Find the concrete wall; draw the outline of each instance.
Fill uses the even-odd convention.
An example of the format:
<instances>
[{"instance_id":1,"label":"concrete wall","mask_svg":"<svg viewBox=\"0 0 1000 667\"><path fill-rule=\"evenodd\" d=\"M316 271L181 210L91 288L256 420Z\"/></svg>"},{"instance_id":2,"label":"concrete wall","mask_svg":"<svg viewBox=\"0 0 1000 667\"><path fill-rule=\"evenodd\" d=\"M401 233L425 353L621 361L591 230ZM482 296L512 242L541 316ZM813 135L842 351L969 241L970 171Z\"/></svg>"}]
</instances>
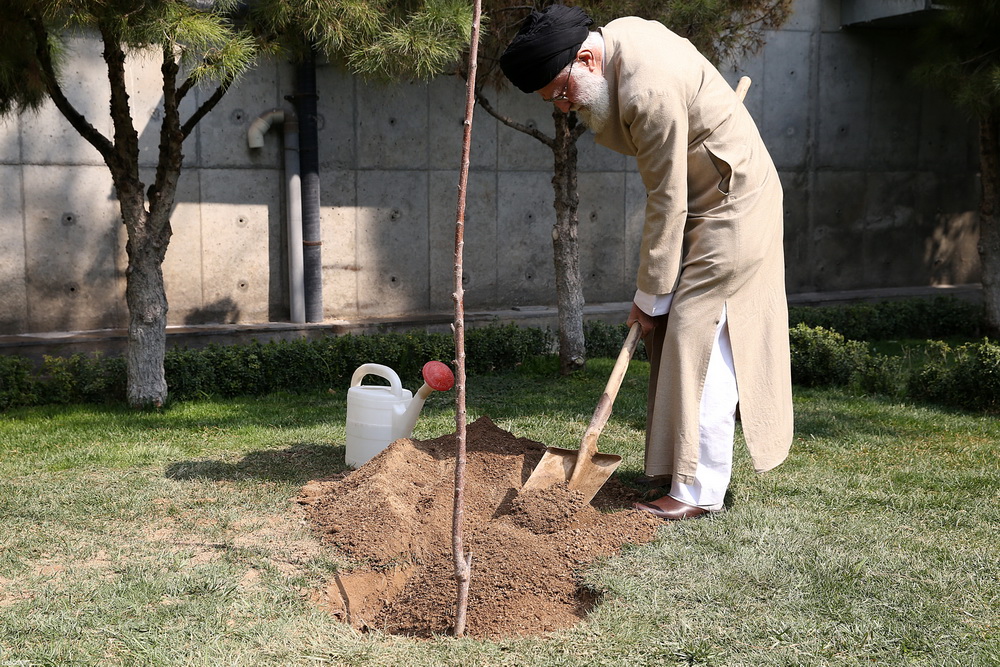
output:
<instances>
[{"instance_id":1,"label":"concrete wall","mask_svg":"<svg viewBox=\"0 0 1000 667\"><path fill-rule=\"evenodd\" d=\"M939 96L907 82L911 28L840 28L840 0L797 0L792 21L771 35L760 55L723 71L733 84L744 72L755 80L746 101L779 168L785 188L787 283L790 293L967 283L979 280L975 253L976 149L972 125ZM465 87L457 78L384 86L365 84L325 65L318 72L325 316L334 321L450 312L457 186ZM108 172L97 153L48 105L38 113L0 120L0 334L111 328L126 324L124 235ZM257 114L282 105L295 86L292 67L271 61L241 81L201 123L185 146L185 163L165 266L171 324L279 322L288 318L281 132L268 134L263 150L248 150L245 131ZM550 233L552 224L551 153L538 142L476 110L464 255L467 309L506 309L555 303ZM598 147L586 136L580 142L580 236L587 303L629 301L633 293L644 192L632 161ZM107 85L97 41L76 38L66 78L67 96L108 136ZM150 179L155 161L160 101L156 58L130 61L131 98ZM494 95L494 104L506 114L551 132L551 107L534 97L510 91Z\"/></svg>"}]
</instances>

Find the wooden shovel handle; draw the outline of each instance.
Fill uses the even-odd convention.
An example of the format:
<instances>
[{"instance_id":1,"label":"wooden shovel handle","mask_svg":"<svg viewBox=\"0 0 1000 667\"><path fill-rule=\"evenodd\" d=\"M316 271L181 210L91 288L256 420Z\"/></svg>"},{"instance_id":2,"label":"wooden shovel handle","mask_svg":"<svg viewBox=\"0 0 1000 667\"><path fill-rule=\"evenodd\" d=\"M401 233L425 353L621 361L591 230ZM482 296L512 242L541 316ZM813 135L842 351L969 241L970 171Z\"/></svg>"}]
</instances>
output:
<instances>
[{"instance_id":1,"label":"wooden shovel handle","mask_svg":"<svg viewBox=\"0 0 1000 667\"><path fill-rule=\"evenodd\" d=\"M739 80L735 89L736 94L741 102L743 101L748 90L751 84L751 79L747 76L742 76Z\"/></svg>"},{"instance_id":2,"label":"wooden shovel handle","mask_svg":"<svg viewBox=\"0 0 1000 667\"><path fill-rule=\"evenodd\" d=\"M603 393L597 405L591 421L582 440L578 456L578 462L573 472L573 479L584 468L579 462L589 462L597 451L597 440L610 416L613 404L619 390L630 361L637 346L641 333L641 325L636 321L631 327L615 363Z\"/></svg>"}]
</instances>

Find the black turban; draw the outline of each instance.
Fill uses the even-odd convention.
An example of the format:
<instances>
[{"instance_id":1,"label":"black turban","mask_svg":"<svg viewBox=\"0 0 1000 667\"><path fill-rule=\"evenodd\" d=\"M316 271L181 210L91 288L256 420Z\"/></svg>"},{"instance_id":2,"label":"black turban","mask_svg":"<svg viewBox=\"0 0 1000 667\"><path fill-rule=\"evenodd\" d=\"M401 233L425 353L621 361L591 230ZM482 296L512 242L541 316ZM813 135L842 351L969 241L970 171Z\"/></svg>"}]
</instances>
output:
<instances>
[{"instance_id":1,"label":"black turban","mask_svg":"<svg viewBox=\"0 0 1000 667\"><path fill-rule=\"evenodd\" d=\"M535 10L526 18L517 34L500 58L500 65L507 78L523 92L529 93L539 90L551 82L565 66L573 60L589 33L589 27L594 22L582 9L561 5L552 5L540 12Z\"/></svg>"}]
</instances>

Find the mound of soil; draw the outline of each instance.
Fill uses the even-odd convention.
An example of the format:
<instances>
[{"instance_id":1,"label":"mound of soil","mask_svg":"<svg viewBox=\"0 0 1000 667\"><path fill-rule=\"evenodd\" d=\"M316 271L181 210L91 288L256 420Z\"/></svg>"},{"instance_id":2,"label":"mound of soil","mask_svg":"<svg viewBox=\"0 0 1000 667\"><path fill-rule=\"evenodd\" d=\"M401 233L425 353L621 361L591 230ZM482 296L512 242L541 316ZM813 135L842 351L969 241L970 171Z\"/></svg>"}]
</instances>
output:
<instances>
[{"instance_id":1,"label":"mound of soil","mask_svg":"<svg viewBox=\"0 0 1000 667\"><path fill-rule=\"evenodd\" d=\"M583 503L580 493L561 487L518 493L546 449L543 444L511 435L484 417L468 426L464 529L465 544L473 557L466 632L471 637L490 638L544 633L573 625L593 606L596 596L579 586L578 571L596 558L617 552L623 545L650 542L660 522L629 507L638 494L612 477L590 505ZM428 440L399 439L365 465L341 479L317 480L306 485L298 499L323 542L345 552L358 567L339 575L315 596L317 602L357 628L377 628L391 633L425 637L449 632L453 624L456 590L452 544L456 434Z\"/></svg>"}]
</instances>

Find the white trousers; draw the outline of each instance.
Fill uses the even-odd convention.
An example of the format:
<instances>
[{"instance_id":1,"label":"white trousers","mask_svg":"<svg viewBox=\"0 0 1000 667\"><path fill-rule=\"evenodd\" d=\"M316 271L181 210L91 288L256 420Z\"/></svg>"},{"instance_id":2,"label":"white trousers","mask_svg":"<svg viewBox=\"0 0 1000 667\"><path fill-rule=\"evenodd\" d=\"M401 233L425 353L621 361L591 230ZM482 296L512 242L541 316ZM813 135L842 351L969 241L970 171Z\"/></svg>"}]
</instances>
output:
<instances>
[{"instance_id":1,"label":"white trousers","mask_svg":"<svg viewBox=\"0 0 1000 667\"><path fill-rule=\"evenodd\" d=\"M687 504L711 510L722 510L724 497L731 478L735 429L735 415L739 398L725 306L716 331L700 405L699 458L693 485L673 481L669 496Z\"/></svg>"}]
</instances>

